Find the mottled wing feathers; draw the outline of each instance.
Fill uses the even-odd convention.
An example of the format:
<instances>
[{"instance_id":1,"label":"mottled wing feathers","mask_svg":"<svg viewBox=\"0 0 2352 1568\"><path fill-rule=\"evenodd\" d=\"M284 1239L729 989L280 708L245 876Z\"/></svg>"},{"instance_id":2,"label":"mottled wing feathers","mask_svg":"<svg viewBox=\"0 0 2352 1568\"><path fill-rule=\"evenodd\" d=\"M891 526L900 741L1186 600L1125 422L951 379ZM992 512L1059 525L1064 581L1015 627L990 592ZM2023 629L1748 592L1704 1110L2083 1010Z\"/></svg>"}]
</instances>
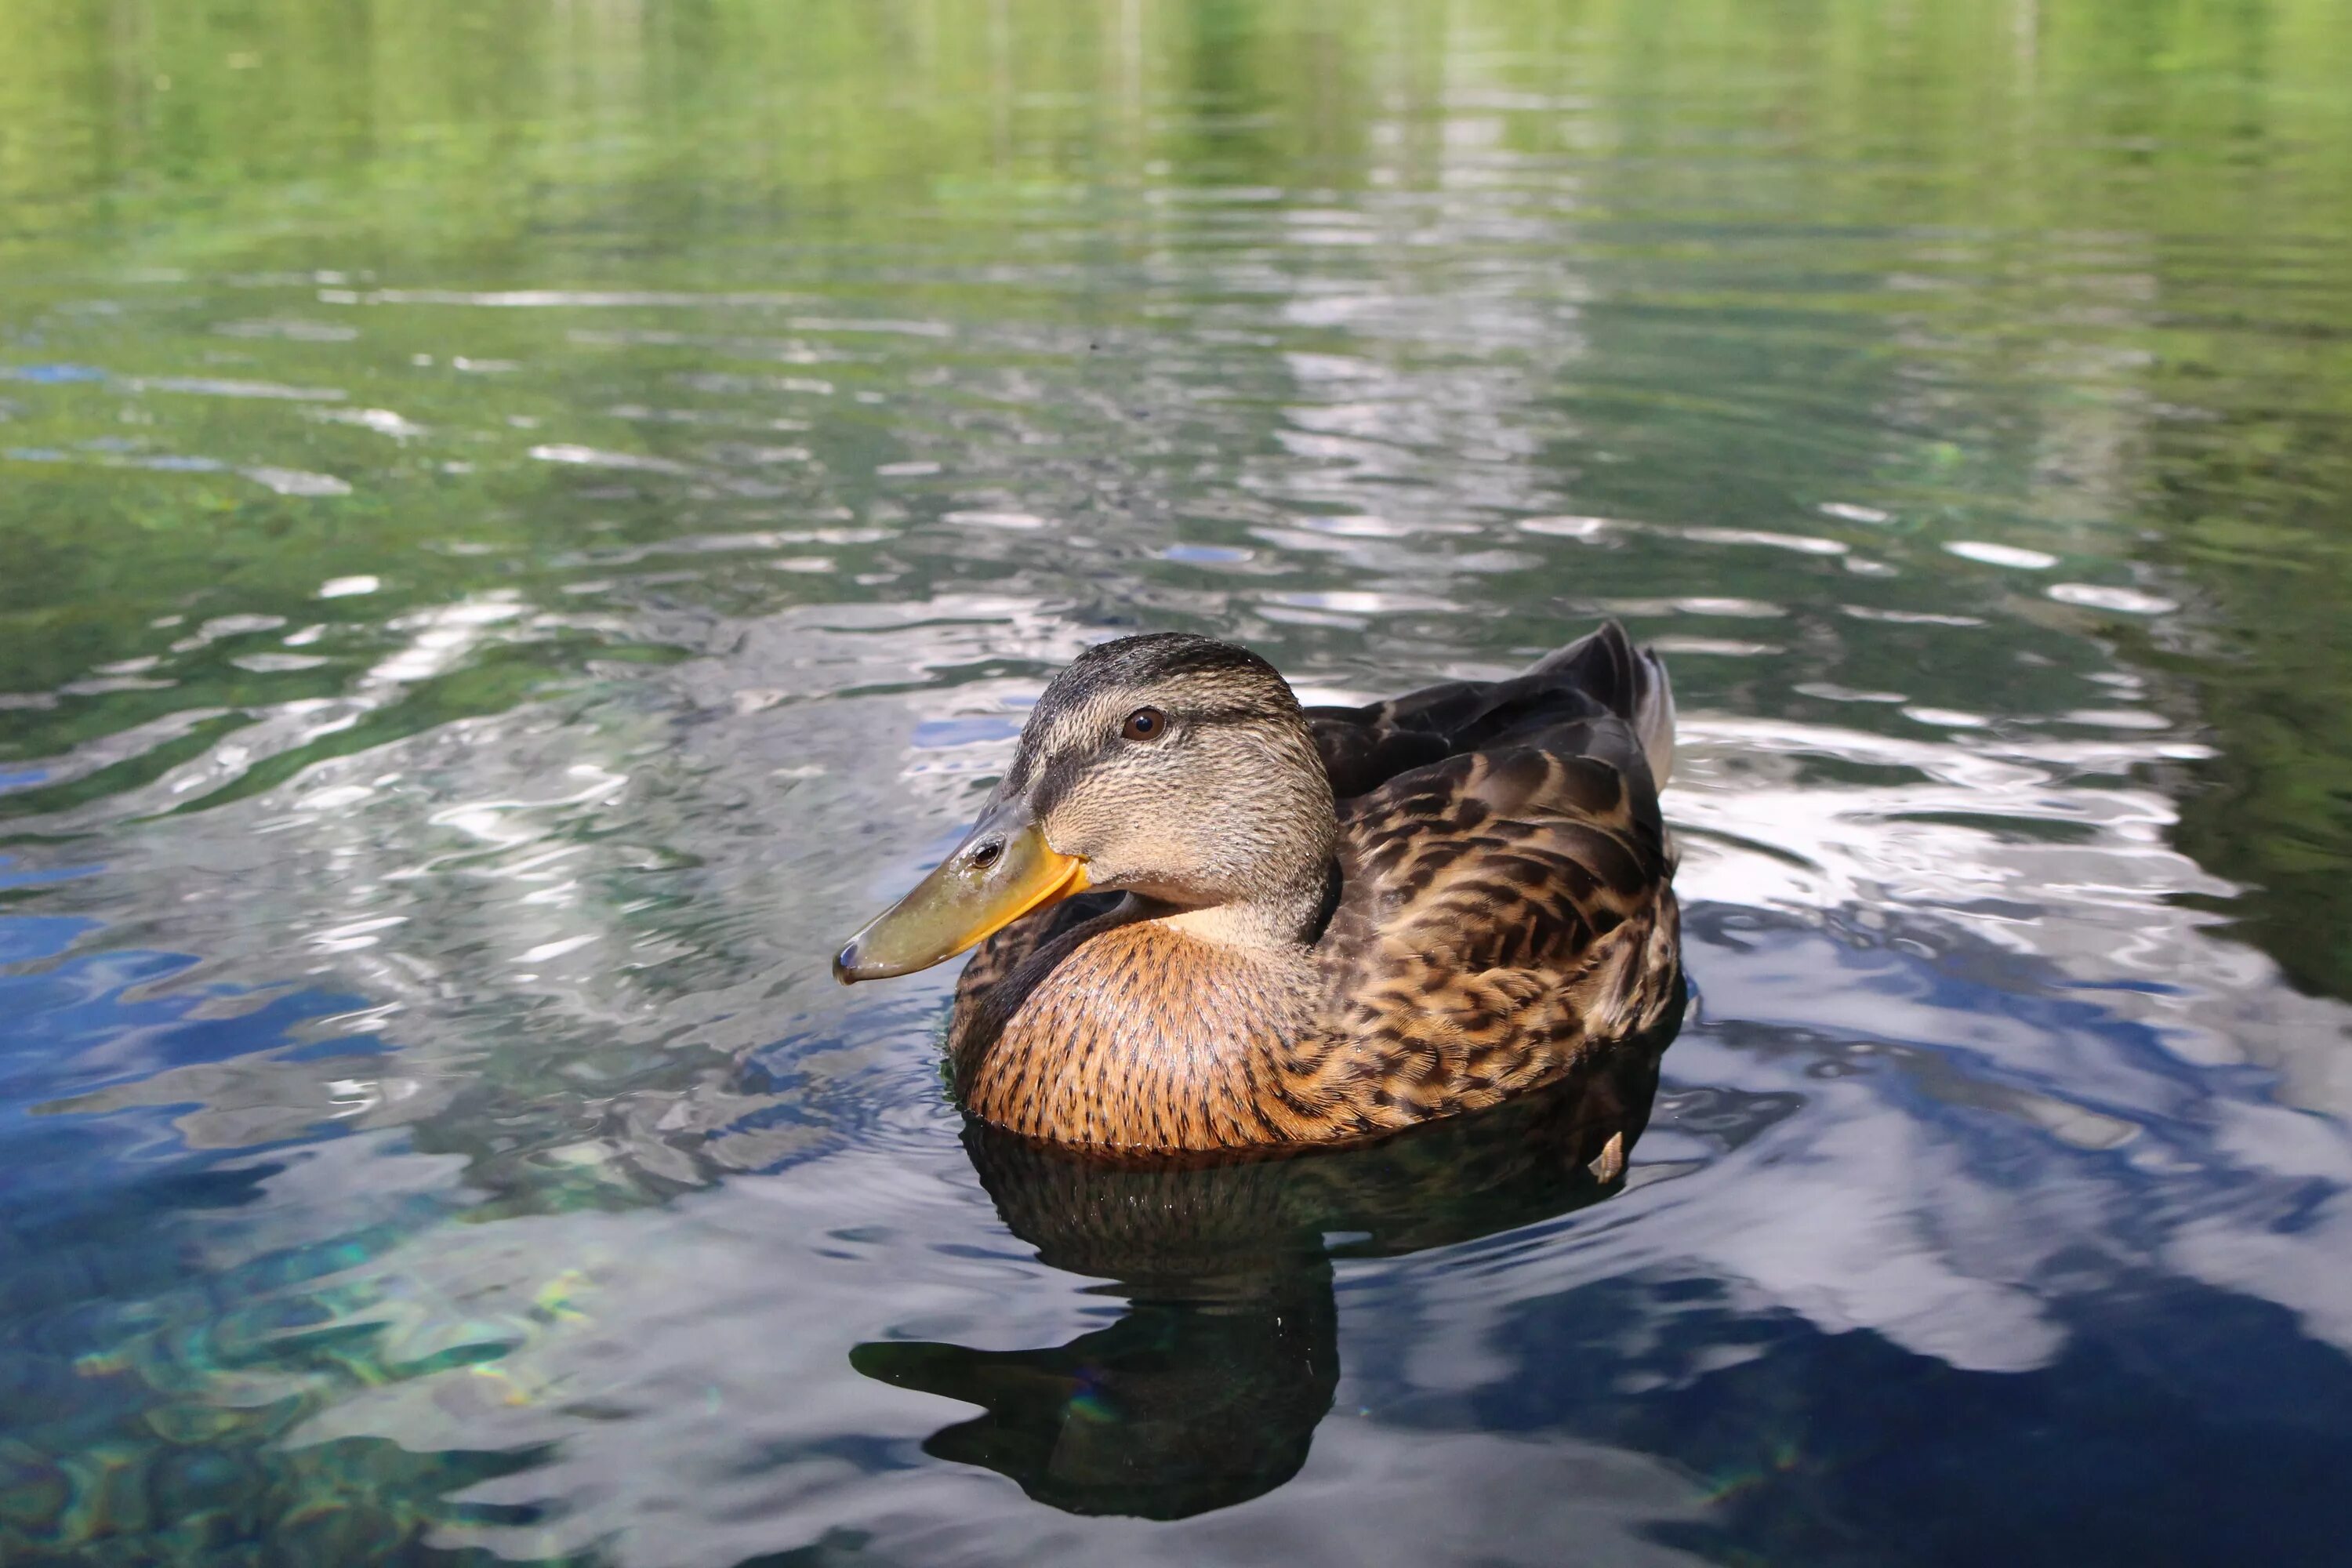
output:
<instances>
[{"instance_id":1,"label":"mottled wing feathers","mask_svg":"<svg viewBox=\"0 0 2352 1568\"><path fill-rule=\"evenodd\" d=\"M1672 752L1673 703L1663 666L1653 654L1635 648L1614 621L1543 659L1522 676L1490 682L1452 681L1360 708L1318 707L1306 710L1338 798L1366 793L1401 773L1454 755L1528 740L1566 721L1614 716L1629 722L1626 732L1653 774L1652 791L1663 784Z\"/></svg>"},{"instance_id":2,"label":"mottled wing feathers","mask_svg":"<svg viewBox=\"0 0 2352 1568\"><path fill-rule=\"evenodd\" d=\"M1360 1121L1384 1127L1474 1109L1560 1075L1588 1048L1644 1029L1670 1006L1678 977L1671 867L1644 753L1628 720L1609 714L1521 731L1515 739L1402 773L1341 806L1341 894L1317 955L1327 979L1322 1050L1314 1064L1315 1093L1345 1103Z\"/></svg>"},{"instance_id":3,"label":"mottled wing feathers","mask_svg":"<svg viewBox=\"0 0 2352 1568\"><path fill-rule=\"evenodd\" d=\"M1555 727L1525 742L1460 755L1400 776L1342 806L1340 853L1342 889L1329 940L1345 938L1347 926L1402 939L1430 961L1484 967L1567 960L1648 903L1669 873L1655 800L1645 777L1608 754L1633 749L1622 721L1606 719Z\"/></svg>"},{"instance_id":4,"label":"mottled wing feathers","mask_svg":"<svg viewBox=\"0 0 2352 1568\"><path fill-rule=\"evenodd\" d=\"M1342 800L1368 792L1398 774L1444 759L1451 751L1443 734L1393 726L1376 717L1378 709L1336 710L1308 709L1309 722L1336 797Z\"/></svg>"}]
</instances>

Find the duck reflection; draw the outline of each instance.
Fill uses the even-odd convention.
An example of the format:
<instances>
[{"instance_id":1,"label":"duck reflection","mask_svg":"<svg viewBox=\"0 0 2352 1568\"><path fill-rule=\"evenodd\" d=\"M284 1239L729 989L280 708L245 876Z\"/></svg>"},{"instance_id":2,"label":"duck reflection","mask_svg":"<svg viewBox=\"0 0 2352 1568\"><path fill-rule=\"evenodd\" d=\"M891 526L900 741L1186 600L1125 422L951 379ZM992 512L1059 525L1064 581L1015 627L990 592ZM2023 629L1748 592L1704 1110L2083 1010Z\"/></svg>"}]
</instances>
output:
<instances>
[{"instance_id":1,"label":"duck reflection","mask_svg":"<svg viewBox=\"0 0 2352 1568\"><path fill-rule=\"evenodd\" d=\"M1106 1279L1100 1292L1127 1303L1118 1321L1061 1345L995 1352L940 1342L878 1342L857 1346L851 1363L864 1375L980 1406L983 1414L939 1430L923 1446L931 1456L1002 1472L1038 1500L1074 1513L1176 1519L1242 1502L1278 1488L1303 1466L1316 1427L1330 1408L1339 1373L1333 1258L1391 1257L1474 1239L1563 1214L1616 1194L1655 1096L1660 1058L1682 1021L1679 999L1661 1028L1612 1048L1551 1087L1476 1115L1423 1128L1368 1146L1224 1164L1114 1163L1028 1142L974 1121L964 1139L981 1179L1008 1226L1054 1268Z\"/></svg>"}]
</instances>

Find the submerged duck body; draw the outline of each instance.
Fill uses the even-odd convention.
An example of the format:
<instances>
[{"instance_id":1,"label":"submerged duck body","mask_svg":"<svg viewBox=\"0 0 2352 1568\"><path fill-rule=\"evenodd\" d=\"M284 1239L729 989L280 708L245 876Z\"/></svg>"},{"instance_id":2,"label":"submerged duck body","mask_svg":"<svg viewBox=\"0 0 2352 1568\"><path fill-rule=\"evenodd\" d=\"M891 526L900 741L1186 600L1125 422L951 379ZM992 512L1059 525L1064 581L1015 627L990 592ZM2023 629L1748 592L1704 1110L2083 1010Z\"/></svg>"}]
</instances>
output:
<instances>
[{"instance_id":1,"label":"submerged duck body","mask_svg":"<svg viewBox=\"0 0 2352 1568\"><path fill-rule=\"evenodd\" d=\"M1672 764L1673 704L1664 666L1610 624L1511 680L1447 683L1362 709L1305 709L1265 661L1233 645L1169 633L1091 648L1047 688L980 824L925 883L852 941L835 965L845 981L903 973L981 944L958 988L949 1040L958 1095L971 1113L1014 1132L1055 1143L1132 1152L1244 1151L1353 1141L1476 1109L1550 1082L1664 1018L1680 997L1678 916L1656 791Z\"/></svg>"}]
</instances>

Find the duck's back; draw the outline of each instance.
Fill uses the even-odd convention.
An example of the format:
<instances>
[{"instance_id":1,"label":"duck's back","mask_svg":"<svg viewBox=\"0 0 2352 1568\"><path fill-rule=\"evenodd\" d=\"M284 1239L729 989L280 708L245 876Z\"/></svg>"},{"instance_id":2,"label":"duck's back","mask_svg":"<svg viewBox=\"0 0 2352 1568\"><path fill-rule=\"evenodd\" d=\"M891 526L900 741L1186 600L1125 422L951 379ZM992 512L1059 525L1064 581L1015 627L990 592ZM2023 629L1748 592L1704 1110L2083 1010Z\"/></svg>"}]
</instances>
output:
<instances>
[{"instance_id":1,"label":"duck's back","mask_svg":"<svg viewBox=\"0 0 2352 1568\"><path fill-rule=\"evenodd\" d=\"M1301 1093L1331 1104L1333 1117L1385 1128L1475 1109L1560 1076L1586 1053L1654 1026L1679 995L1678 914L1656 792L1672 760L1674 709L1663 666L1611 623L1517 678L1488 683L1454 682L1362 709L1309 710L1340 800L1339 898L1316 954L1325 983L1318 1045Z\"/></svg>"},{"instance_id":2,"label":"duck's back","mask_svg":"<svg viewBox=\"0 0 2352 1568\"><path fill-rule=\"evenodd\" d=\"M1664 665L1654 653L1633 647L1619 623L1612 621L1546 658L1524 674L1496 681L1448 681L1366 707L1313 707L1306 709L1337 797L1343 801L1370 793L1401 774L1456 756L1531 741L1574 721L1617 720L1617 726L1601 725L1582 737L1557 737L1547 746L1580 748L1621 769L1637 755L1643 763L1651 817L1654 823L1656 796L1672 770L1675 716L1672 690Z\"/></svg>"}]
</instances>

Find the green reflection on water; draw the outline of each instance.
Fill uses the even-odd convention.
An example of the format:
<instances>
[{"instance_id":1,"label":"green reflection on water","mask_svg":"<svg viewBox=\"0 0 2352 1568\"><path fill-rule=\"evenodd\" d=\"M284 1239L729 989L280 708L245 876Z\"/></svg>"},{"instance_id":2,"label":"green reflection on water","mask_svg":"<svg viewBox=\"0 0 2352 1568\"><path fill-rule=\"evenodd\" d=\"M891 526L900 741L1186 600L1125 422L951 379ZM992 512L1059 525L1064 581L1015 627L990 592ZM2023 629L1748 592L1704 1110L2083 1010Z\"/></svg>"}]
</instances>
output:
<instances>
[{"instance_id":1,"label":"green reflection on water","mask_svg":"<svg viewBox=\"0 0 2352 1568\"><path fill-rule=\"evenodd\" d=\"M246 349L236 373L344 395L315 408L263 398L180 398L173 447L219 461L379 479L334 502L274 496L236 476L131 477L10 460L0 510L0 667L21 695L151 652L147 623L213 596L249 613L365 622L304 675L179 670L176 690L11 714L3 754L41 755L174 710L331 690L367 656L388 602L311 603L319 580L400 559L403 602L545 585L578 524L559 475L397 450L363 427L296 416L388 405L425 427L482 429L563 409L562 381L452 369L448 320L428 310L369 314L364 342L197 338L187 313L214 314L237 269L499 288L786 290L814 306L743 304L712 331L789 338L793 310L956 314L955 266L1040 256L1076 276L990 293L990 312L1117 322L1122 294L1168 248L1216 243L1215 211L1138 195L1259 184L1301 206L1369 189L1447 189L1449 136L1511 154L1592 223L1584 261L1635 263L1552 397L1613 460L1577 475L1595 510L1704 516L1734 469L1765 511L1861 475L1950 528L2006 504L2039 523L2030 544L2091 563L2136 556L2176 570L2198 589L2199 634L2126 646L2177 672L2221 742L2182 842L2251 891L2236 909L2304 985L2352 995L2346 899L2352 663L2339 605L2347 479L2350 30L2333 4L1803 5L1154 4L257 6L216 9L24 0L0 12L0 326L20 364L66 343L121 375L184 376ZM20 451L136 435L119 384L43 388L38 418L0 426ZM470 311L464 359L491 365L546 346L530 312ZM1744 289L1679 264L1694 249L1760 225L1780 236ZM1843 326L1868 316L1901 318L1916 408ZM678 529L674 506L615 498L598 524L625 542ZM497 689L415 693L401 730L512 700ZM677 461L693 432L608 418L616 447ZM1696 443L1718 456L1696 498L1672 459ZM856 559L795 596L855 595ZM834 364L843 386L887 383L893 364ZM1868 403L1906 438L1858 443ZM352 307L310 305L304 321L347 332ZM871 492L838 478L824 502L859 508ZM1224 375L1240 389L1257 374L1235 343ZM1909 262L1917 293L1885 286Z\"/></svg>"}]
</instances>

